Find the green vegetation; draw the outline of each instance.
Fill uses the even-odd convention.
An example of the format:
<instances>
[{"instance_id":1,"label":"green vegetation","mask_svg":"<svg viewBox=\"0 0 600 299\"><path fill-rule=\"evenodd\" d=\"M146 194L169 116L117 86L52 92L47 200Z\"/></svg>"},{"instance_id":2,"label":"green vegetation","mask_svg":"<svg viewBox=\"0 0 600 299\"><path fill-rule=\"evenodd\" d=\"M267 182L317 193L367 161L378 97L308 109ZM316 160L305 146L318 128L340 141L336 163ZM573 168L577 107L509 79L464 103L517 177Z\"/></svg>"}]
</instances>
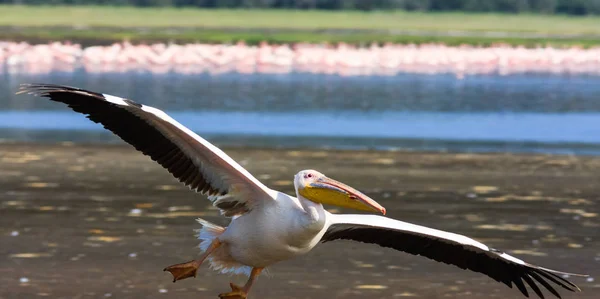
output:
<instances>
[{"instance_id":1,"label":"green vegetation","mask_svg":"<svg viewBox=\"0 0 600 299\"><path fill-rule=\"evenodd\" d=\"M600 45L600 38L590 39L560 39L538 38L509 38L481 37L427 36L395 35L357 33L340 35L314 32L293 32L289 33L281 32L266 33L252 32L235 32L207 30L174 32L170 30L123 30L115 31L105 30L101 31L90 29L76 31L59 29L38 29L22 29L17 32L0 33L0 39L9 40L26 40L32 43L42 43L50 41L67 40L81 43L85 46L106 44L126 40L134 43L143 42L149 43L156 42L164 42L187 43L194 42L217 43L234 43L238 41L244 41L249 44L257 44L262 41L266 41L270 43L294 43L298 42L319 43L336 43L343 42L353 44L366 45L373 42L381 43L388 42L404 44L441 43L448 45L459 45L464 44L486 46L499 43L503 43L517 46L520 45L528 47L544 46L565 47L572 46L591 47Z\"/></svg>"},{"instance_id":2,"label":"green vegetation","mask_svg":"<svg viewBox=\"0 0 600 299\"><path fill-rule=\"evenodd\" d=\"M600 14L600 0L0 0L0 4L13 4L17 3L31 5L48 4L61 5L98 5L152 7L185 7L208 8L249 8L306 9L337 10L359 10L363 11L384 10L399 10L437 12L445 11L484 12L562 14L582 15L591 14Z\"/></svg>"},{"instance_id":3,"label":"green vegetation","mask_svg":"<svg viewBox=\"0 0 600 299\"><path fill-rule=\"evenodd\" d=\"M70 40L86 43L106 43L128 39L132 41L219 42L234 42L240 40L253 44L263 40L279 43L306 42L345 42L363 44L374 42L416 43L437 42L449 44L471 44L488 45L494 43L504 43L530 46L551 44L557 46L579 45L584 46L600 45L600 17L570 17L566 16L521 14L517 15L495 14L436 13L393 11L385 12L334 11L254 10L171 8L146 8L91 6L0 6L0 39L25 40L33 41Z\"/></svg>"},{"instance_id":4,"label":"green vegetation","mask_svg":"<svg viewBox=\"0 0 600 299\"><path fill-rule=\"evenodd\" d=\"M67 26L90 27L188 27L262 29L292 29L311 30L334 29L395 30L415 30L438 31L456 30L463 31L532 32L560 35L565 34L600 34L600 17L591 16L585 17L576 17L548 15L518 14L485 14L409 12L401 11L379 12L338 11L256 10L173 8L147 8L91 6L11 6L0 6L0 26Z\"/></svg>"}]
</instances>

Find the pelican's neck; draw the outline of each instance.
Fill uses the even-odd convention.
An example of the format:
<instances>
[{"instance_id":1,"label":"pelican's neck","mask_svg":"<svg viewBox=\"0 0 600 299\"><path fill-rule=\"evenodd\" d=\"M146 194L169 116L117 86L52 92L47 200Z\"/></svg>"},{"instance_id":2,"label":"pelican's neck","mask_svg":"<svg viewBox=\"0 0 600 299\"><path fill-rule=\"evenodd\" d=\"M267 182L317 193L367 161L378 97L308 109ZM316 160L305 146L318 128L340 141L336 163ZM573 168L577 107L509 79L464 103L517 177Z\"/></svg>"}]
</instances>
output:
<instances>
[{"instance_id":1,"label":"pelican's neck","mask_svg":"<svg viewBox=\"0 0 600 299\"><path fill-rule=\"evenodd\" d=\"M310 223L318 225L319 224L325 224L325 210L322 204L314 202L310 200L305 198L297 192L296 192L298 200L300 204L308 216Z\"/></svg>"}]
</instances>

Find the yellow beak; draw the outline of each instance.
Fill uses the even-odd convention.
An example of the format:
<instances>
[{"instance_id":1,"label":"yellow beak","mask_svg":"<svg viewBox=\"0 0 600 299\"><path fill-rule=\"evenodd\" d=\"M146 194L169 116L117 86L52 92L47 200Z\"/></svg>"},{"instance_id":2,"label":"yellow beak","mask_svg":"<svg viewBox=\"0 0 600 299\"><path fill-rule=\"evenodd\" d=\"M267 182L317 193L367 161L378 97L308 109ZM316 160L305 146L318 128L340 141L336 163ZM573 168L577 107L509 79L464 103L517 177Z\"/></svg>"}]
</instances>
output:
<instances>
[{"instance_id":1,"label":"yellow beak","mask_svg":"<svg viewBox=\"0 0 600 299\"><path fill-rule=\"evenodd\" d=\"M362 193L347 185L332 179L325 177L323 177L318 179L314 182L304 186L305 187L299 190L299 194L312 201L323 204L327 204L364 211L379 212L385 215L386 213L386 209L375 201Z\"/></svg>"}]
</instances>

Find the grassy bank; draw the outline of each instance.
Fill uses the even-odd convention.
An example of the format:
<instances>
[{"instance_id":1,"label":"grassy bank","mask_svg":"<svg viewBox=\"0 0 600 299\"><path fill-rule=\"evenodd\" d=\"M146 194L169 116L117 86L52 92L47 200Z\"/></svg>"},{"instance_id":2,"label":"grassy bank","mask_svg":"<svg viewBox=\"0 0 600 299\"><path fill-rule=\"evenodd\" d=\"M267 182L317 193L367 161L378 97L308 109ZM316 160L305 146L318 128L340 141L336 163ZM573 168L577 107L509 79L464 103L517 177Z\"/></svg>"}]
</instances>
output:
<instances>
[{"instance_id":1,"label":"grassy bank","mask_svg":"<svg viewBox=\"0 0 600 299\"><path fill-rule=\"evenodd\" d=\"M205 30L174 32L170 30L137 30L133 29L116 31L91 29L79 30L72 30L57 28L45 29L22 28L18 31L0 32L0 40L27 41L31 43L45 43L51 41L69 40L80 43L85 46L98 45L104 45L125 40L135 43L146 43L163 42L186 43L200 42L211 43L232 43L242 40L249 44L257 44L262 41L266 41L270 43L294 43L298 42L319 43L336 43L343 42L360 45L366 45L372 42L382 43L387 42L406 44L440 43L453 46L465 44L487 46L497 43L503 43L518 46L534 47L539 46L567 47L572 46L591 47L600 45L600 38L586 39L525 38L512 37L508 38L482 37L460 36L462 37L446 36L392 35L369 33L337 34L313 32L274 32L270 33Z\"/></svg>"},{"instance_id":2,"label":"grassy bank","mask_svg":"<svg viewBox=\"0 0 600 299\"><path fill-rule=\"evenodd\" d=\"M357 43L380 42L411 43L439 42L449 44L478 44L485 45L500 42L516 45L532 46L542 44L561 46L579 45L590 46L600 44L600 17L582 17L578 18L562 16L481 14L441 13L373 12L347 12L267 10L203 10L197 9L112 7L90 6L81 7L17 6L0 6L0 39L42 41L67 39L86 42L110 42L126 39L134 41L227 42L242 40L253 43L265 40L272 42L343 42Z\"/></svg>"},{"instance_id":3,"label":"grassy bank","mask_svg":"<svg viewBox=\"0 0 600 299\"><path fill-rule=\"evenodd\" d=\"M368 12L352 12L265 10L204 10L198 9L111 7L93 6L78 7L21 6L0 6L0 26L79 26L120 27L152 27L156 28L171 27L240 28L301 29L305 30L328 29L406 30L445 31L449 30L464 31L531 32L561 35L578 34L600 34L600 17L576 17L525 14L519 15L447 13Z\"/></svg>"}]
</instances>

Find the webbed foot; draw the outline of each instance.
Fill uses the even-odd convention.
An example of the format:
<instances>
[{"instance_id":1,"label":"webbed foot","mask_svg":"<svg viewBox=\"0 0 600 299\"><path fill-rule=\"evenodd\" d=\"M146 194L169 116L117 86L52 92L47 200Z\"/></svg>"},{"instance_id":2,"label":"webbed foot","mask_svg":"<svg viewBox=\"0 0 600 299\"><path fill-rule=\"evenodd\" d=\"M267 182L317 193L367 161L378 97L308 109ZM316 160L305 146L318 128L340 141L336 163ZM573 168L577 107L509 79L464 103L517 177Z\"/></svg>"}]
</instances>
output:
<instances>
[{"instance_id":1,"label":"webbed foot","mask_svg":"<svg viewBox=\"0 0 600 299\"><path fill-rule=\"evenodd\" d=\"M222 293L218 295L220 299L246 299L247 297L247 291L242 287L240 287L232 283L230 283L230 284L232 291L227 293Z\"/></svg>"},{"instance_id":2,"label":"webbed foot","mask_svg":"<svg viewBox=\"0 0 600 299\"><path fill-rule=\"evenodd\" d=\"M202 262L202 261L193 260L188 262L177 264L166 267L163 271L169 271L173 276L173 282L191 277L195 277L198 269Z\"/></svg>"},{"instance_id":3,"label":"webbed foot","mask_svg":"<svg viewBox=\"0 0 600 299\"><path fill-rule=\"evenodd\" d=\"M173 276L173 282L191 277L196 277L197 270L205 259L216 249L222 245L219 239L215 238L211 243L204 253L200 259L194 260L188 262L172 265L167 267L162 270L165 271L169 271Z\"/></svg>"}]
</instances>

